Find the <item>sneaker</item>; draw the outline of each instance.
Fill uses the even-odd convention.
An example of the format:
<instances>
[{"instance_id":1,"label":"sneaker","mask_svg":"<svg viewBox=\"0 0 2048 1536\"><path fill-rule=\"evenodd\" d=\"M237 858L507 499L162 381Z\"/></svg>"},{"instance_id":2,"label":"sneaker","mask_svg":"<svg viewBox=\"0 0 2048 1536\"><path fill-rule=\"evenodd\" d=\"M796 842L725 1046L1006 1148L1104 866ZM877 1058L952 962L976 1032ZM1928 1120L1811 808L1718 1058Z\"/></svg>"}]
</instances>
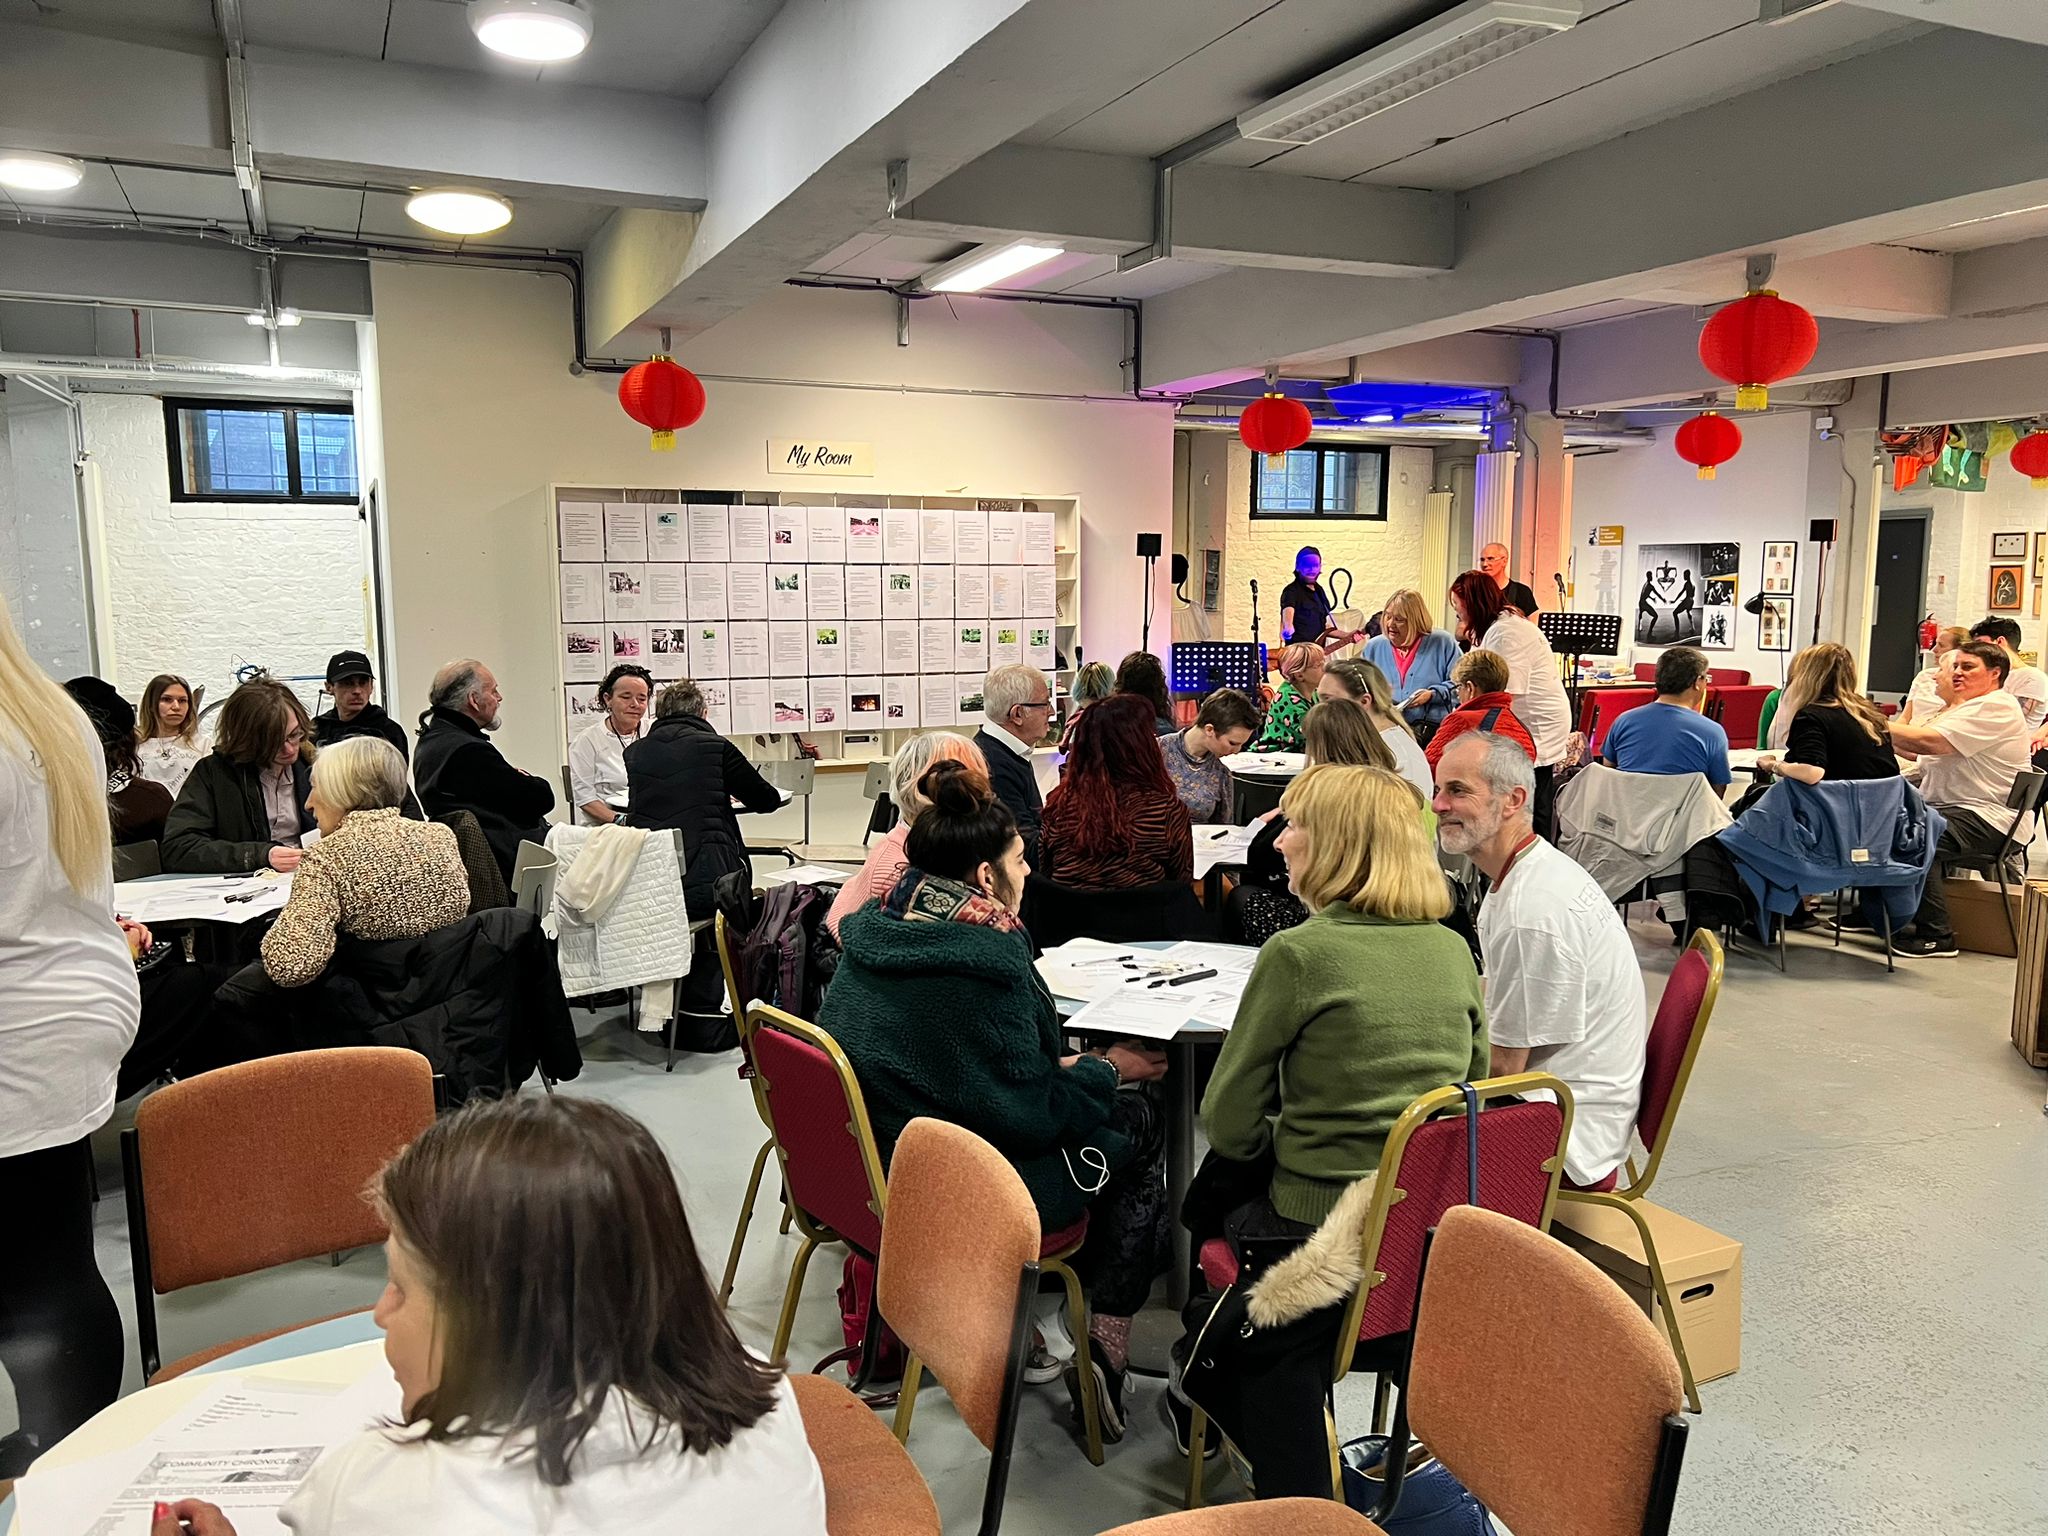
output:
<instances>
[{"instance_id":1,"label":"sneaker","mask_svg":"<svg viewBox=\"0 0 2048 1536\"><path fill-rule=\"evenodd\" d=\"M1170 1380L1168 1390L1161 1395L1161 1411L1172 1431L1178 1452L1183 1457L1189 1456L1192 1437L1192 1419L1193 1409L1179 1393L1177 1380ZM1204 1438L1204 1460L1212 1460L1218 1455L1221 1436L1211 1426Z\"/></svg>"},{"instance_id":2,"label":"sneaker","mask_svg":"<svg viewBox=\"0 0 2048 1536\"><path fill-rule=\"evenodd\" d=\"M1099 1410L1101 1436L1105 1445L1120 1442L1125 1430L1123 1395L1129 1373L1108 1364L1098 1351L1091 1350L1090 1363L1093 1371ZM1078 1364L1068 1364L1063 1371L1063 1379L1069 1395L1074 1424L1085 1429L1085 1415Z\"/></svg>"},{"instance_id":3,"label":"sneaker","mask_svg":"<svg viewBox=\"0 0 2048 1536\"><path fill-rule=\"evenodd\" d=\"M1928 937L1917 935L1895 937L1892 944L1893 951L1900 957L1933 958L1956 957L1959 953L1959 947L1953 935L1938 937Z\"/></svg>"},{"instance_id":4,"label":"sneaker","mask_svg":"<svg viewBox=\"0 0 2048 1536\"><path fill-rule=\"evenodd\" d=\"M1042 1338L1035 1337L1023 1373L1023 1380L1030 1385L1044 1385L1061 1379L1064 1373L1064 1363L1047 1349Z\"/></svg>"}]
</instances>

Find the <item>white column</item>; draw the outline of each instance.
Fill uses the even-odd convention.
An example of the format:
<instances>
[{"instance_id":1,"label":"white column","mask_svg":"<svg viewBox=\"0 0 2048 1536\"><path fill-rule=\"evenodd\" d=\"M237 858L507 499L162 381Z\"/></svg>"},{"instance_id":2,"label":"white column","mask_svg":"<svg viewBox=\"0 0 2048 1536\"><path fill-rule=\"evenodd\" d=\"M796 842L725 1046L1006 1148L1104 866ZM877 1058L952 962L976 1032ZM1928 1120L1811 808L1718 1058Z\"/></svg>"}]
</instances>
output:
<instances>
[{"instance_id":1,"label":"white column","mask_svg":"<svg viewBox=\"0 0 2048 1536\"><path fill-rule=\"evenodd\" d=\"M1498 543L1511 548L1513 514L1516 495L1516 471L1518 455L1515 451L1481 452L1477 457L1473 503L1473 551L1475 566L1480 551L1489 543Z\"/></svg>"},{"instance_id":2,"label":"white column","mask_svg":"<svg viewBox=\"0 0 2048 1536\"><path fill-rule=\"evenodd\" d=\"M1443 594L1447 591L1451 574L1449 568L1450 524L1453 513L1454 494L1449 491L1431 492L1426 500L1418 588L1433 613L1441 613L1444 603Z\"/></svg>"}]
</instances>

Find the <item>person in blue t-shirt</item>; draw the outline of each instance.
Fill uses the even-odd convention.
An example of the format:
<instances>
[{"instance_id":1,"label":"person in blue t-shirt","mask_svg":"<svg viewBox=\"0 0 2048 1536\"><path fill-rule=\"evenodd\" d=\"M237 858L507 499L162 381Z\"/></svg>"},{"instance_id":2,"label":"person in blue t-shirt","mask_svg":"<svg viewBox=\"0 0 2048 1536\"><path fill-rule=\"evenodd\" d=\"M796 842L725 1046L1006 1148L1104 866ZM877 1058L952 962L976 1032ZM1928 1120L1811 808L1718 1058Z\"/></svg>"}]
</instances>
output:
<instances>
[{"instance_id":1,"label":"person in blue t-shirt","mask_svg":"<svg viewBox=\"0 0 2048 1536\"><path fill-rule=\"evenodd\" d=\"M1656 701L1622 713L1609 729L1601 748L1601 758L1620 771L1651 774L1702 773L1717 790L1729 785L1731 774L1725 728L1700 713L1708 693L1710 661L1702 651L1688 647L1669 647L1661 653L1655 670Z\"/></svg>"}]
</instances>

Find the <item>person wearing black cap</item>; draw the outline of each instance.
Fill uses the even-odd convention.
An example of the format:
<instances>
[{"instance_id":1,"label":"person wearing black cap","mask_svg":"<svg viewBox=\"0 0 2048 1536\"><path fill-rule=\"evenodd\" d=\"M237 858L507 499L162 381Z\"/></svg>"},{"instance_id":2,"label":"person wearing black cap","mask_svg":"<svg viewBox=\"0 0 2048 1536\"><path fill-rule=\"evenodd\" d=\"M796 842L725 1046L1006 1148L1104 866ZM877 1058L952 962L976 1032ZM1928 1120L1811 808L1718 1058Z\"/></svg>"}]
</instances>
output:
<instances>
[{"instance_id":1,"label":"person wearing black cap","mask_svg":"<svg viewBox=\"0 0 2048 1536\"><path fill-rule=\"evenodd\" d=\"M334 709L317 716L314 722L315 742L326 747L353 736L372 735L389 742L409 762L409 744L404 730L373 700L374 674L369 658L359 651L348 650L335 654L328 663L326 678L328 691L334 700Z\"/></svg>"}]
</instances>

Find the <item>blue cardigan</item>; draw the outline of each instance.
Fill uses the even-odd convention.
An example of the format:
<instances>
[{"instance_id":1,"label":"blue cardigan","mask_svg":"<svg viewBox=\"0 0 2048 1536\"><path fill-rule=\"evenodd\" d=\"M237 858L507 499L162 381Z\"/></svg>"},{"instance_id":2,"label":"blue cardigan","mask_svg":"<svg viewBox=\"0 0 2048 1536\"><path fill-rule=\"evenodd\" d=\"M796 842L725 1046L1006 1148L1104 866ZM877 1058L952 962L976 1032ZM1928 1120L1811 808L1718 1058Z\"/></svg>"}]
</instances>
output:
<instances>
[{"instance_id":1,"label":"blue cardigan","mask_svg":"<svg viewBox=\"0 0 2048 1536\"><path fill-rule=\"evenodd\" d=\"M1855 886L1890 910L1894 932L1910 922L1928 878L1941 878L1933 867L1945 820L1902 776L1868 780L1825 779L1814 786L1781 777L1736 823L1716 834L1759 907L1759 929L1768 940L1774 931L1774 920L1790 913L1801 895Z\"/></svg>"},{"instance_id":2,"label":"blue cardigan","mask_svg":"<svg viewBox=\"0 0 2048 1536\"><path fill-rule=\"evenodd\" d=\"M1362 658L1378 667L1387 678L1397 703L1420 688L1429 688L1432 697L1422 705L1404 712L1410 726L1435 726L1456 706L1456 690L1451 678L1451 669L1462 654L1456 640L1449 632L1438 628L1422 638L1417 648L1405 683L1399 676L1392 643L1383 635L1370 638L1363 647Z\"/></svg>"}]
</instances>

